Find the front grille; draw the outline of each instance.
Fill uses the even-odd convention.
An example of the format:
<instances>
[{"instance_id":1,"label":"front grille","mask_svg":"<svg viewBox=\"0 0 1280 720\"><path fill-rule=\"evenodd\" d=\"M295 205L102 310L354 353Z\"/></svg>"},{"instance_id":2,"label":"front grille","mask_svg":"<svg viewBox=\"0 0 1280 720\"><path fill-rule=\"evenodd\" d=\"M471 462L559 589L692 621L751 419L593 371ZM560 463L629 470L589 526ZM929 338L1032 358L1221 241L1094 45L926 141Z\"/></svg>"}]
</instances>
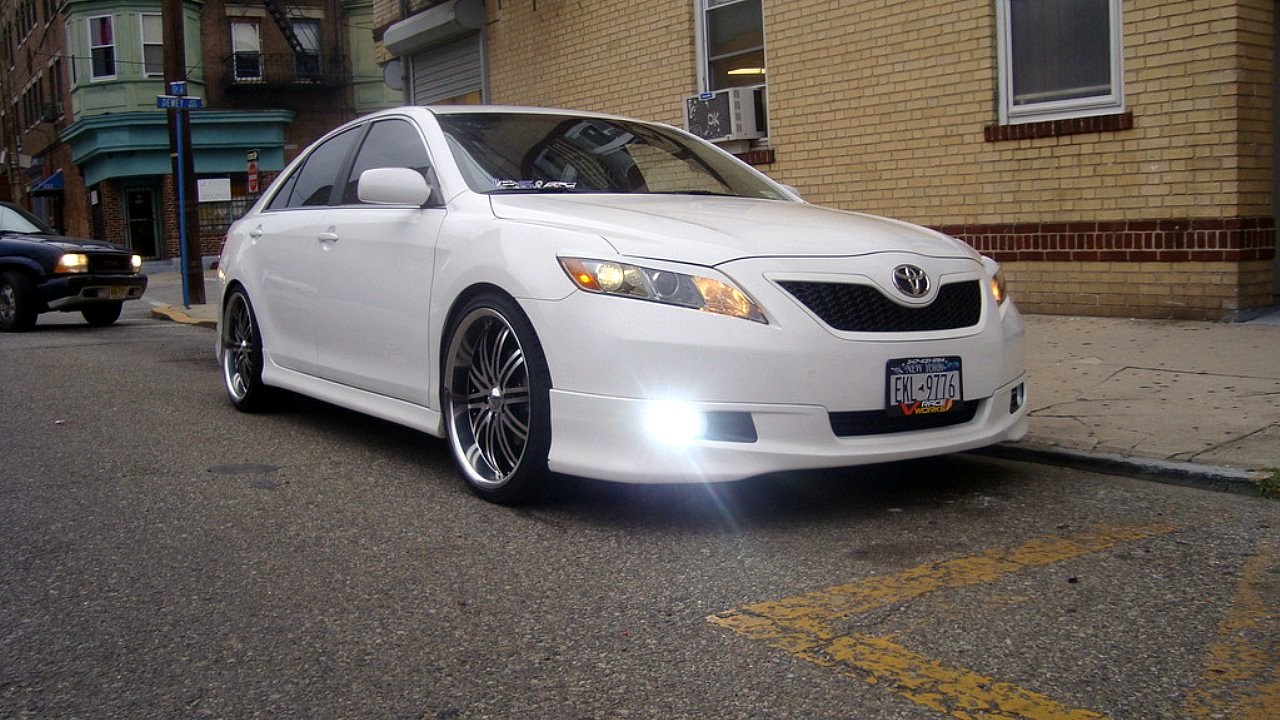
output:
<instances>
[{"instance_id":1,"label":"front grille","mask_svg":"<svg viewBox=\"0 0 1280 720\"><path fill-rule=\"evenodd\" d=\"M972 420L976 414L980 401L961 402L959 407L946 413L904 416L891 416L884 410L841 412L829 412L830 423L833 431L838 437L848 437L885 434L920 430L933 429L966 423Z\"/></svg>"},{"instance_id":2,"label":"front grille","mask_svg":"<svg viewBox=\"0 0 1280 720\"><path fill-rule=\"evenodd\" d=\"M943 284L933 302L926 306L913 308L900 305L889 298L874 286L848 283L781 281L779 285L810 309L824 322L836 330L851 332L911 332L945 330L969 327L977 324L981 315L982 299L980 282L975 280Z\"/></svg>"},{"instance_id":3,"label":"front grille","mask_svg":"<svg viewBox=\"0 0 1280 720\"><path fill-rule=\"evenodd\" d=\"M133 274L131 256L127 254L107 253L89 253L89 272L96 274Z\"/></svg>"}]
</instances>

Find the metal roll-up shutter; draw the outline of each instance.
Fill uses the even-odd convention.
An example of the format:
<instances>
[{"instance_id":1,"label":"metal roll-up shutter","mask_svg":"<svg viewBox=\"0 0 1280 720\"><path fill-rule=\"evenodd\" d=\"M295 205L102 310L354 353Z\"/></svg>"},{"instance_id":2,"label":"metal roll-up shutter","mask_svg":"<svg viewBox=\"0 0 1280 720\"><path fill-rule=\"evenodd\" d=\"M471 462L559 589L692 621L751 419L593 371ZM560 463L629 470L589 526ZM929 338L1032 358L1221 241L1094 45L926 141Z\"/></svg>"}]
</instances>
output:
<instances>
[{"instance_id":1,"label":"metal roll-up shutter","mask_svg":"<svg viewBox=\"0 0 1280 720\"><path fill-rule=\"evenodd\" d=\"M412 99L414 104L425 105L482 90L482 78L481 41L479 32L452 42L411 55Z\"/></svg>"}]
</instances>

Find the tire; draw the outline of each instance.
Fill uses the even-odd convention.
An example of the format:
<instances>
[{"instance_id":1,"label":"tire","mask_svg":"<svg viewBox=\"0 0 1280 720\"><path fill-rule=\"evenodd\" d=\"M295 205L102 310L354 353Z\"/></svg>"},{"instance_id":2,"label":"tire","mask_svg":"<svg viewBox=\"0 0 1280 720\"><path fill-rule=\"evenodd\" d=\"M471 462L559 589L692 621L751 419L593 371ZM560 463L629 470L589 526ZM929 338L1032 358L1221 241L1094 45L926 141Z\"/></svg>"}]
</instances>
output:
<instances>
[{"instance_id":1,"label":"tire","mask_svg":"<svg viewBox=\"0 0 1280 720\"><path fill-rule=\"evenodd\" d=\"M232 405L242 412L256 412L266 409L271 391L262 382L263 356L259 327L250 302L243 290L237 289L231 293L224 308L221 328L222 338L221 363L225 389Z\"/></svg>"},{"instance_id":2,"label":"tire","mask_svg":"<svg viewBox=\"0 0 1280 720\"><path fill-rule=\"evenodd\" d=\"M37 292L34 284L30 277L24 273L16 271L0 272L0 332L22 332L31 330L35 324L38 313L37 304Z\"/></svg>"},{"instance_id":3,"label":"tire","mask_svg":"<svg viewBox=\"0 0 1280 720\"><path fill-rule=\"evenodd\" d=\"M81 310L82 315L89 325L96 327L110 326L120 317L124 301L117 301L90 305Z\"/></svg>"},{"instance_id":4,"label":"tire","mask_svg":"<svg viewBox=\"0 0 1280 720\"><path fill-rule=\"evenodd\" d=\"M472 491L483 499L500 504L516 504L534 499L544 487L551 436L549 398L551 381L543 351L529 319L512 299L496 293L488 293L472 298L455 315L447 336L442 372L442 404L449 443L456 463Z\"/></svg>"}]
</instances>

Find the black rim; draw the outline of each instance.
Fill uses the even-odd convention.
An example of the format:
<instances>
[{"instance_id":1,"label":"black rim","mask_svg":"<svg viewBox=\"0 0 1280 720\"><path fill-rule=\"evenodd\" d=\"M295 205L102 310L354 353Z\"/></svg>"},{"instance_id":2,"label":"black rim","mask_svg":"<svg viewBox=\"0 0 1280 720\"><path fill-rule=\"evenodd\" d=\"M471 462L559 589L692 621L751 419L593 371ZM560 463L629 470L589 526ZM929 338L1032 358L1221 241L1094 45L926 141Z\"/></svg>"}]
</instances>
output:
<instances>
[{"instance_id":1,"label":"black rim","mask_svg":"<svg viewBox=\"0 0 1280 720\"><path fill-rule=\"evenodd\" d=\"M520 466L529 440L531 409L530 383L524 350L514 330L502 315L492 309L480 308L465 317L455 333L445 373L448 399L448 417L453 445L471 481L482 488L495 489L505 484Z\"/></svg>"},{"instance_id":2,"label":"black rim","mask_svg":"<svg viewBox=\"0 0 1280 720\"><path fill-rule=\"evenodd\" d=\"M250 385L258 368L258 357L252 319L245 301L242 296L237 295L232 300L227 312L226 319L223 360L224 378L228 392L238 401L244 400L250 389Z\"/></svg>"}]
</instances>

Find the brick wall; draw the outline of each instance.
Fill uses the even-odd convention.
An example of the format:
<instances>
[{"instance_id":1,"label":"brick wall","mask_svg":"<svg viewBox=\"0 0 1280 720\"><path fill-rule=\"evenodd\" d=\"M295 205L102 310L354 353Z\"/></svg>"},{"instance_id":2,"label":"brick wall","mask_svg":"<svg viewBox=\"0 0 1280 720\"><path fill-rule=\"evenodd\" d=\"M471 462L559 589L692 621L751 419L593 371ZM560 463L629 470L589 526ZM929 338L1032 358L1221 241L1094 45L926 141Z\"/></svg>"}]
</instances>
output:
<instances>
[{"instance_id":1,"label":"brick wall","mask_svg":"<svg viewBox=\"0 0 1280 720\"><path fill-rule=\"evenodd\" d=\"M696 91L695 48L692 41L693 11L692 2L598 2L580 3L522 0L488 0L487 58L492 103L563 107L615 113L680 125L683 97Z\"/></svg>"},{"instance_id":2,"label":"brick wall","mask_svg":"<svg viewBox=\"0 0 1280 720\"><path fill-rule=\"evenodd\" d=\"M1227 319L1271 302L1275 234L1272 216L1272 0L1127 0L1122 4L1125 112L1103 118L1012 127L998 126L995 4L990 0L862 0L835 4L826 0L764 0L772 159L760 168L799 189L811 202L891 216L950 230L1003 259L1020 303L1027 311ZM693 2L639 3L488 0L487 75L493 102L577 107L681 124L680 98L696 89ZM1186 246L1187 236L1148 248L1139 237L1114 230L1133 223L1134 233L1159 233L1163 227L1215 228L1211 247ZM1041 228L1058 224L1092 230L1016 232L1027 223ZM982 245L984 237L1015 242L1015 253ZM1077 292L1083 278L1100 291ZM1248 239L1237 226L1253 223Z\"/></svg>"}]
</instances>

